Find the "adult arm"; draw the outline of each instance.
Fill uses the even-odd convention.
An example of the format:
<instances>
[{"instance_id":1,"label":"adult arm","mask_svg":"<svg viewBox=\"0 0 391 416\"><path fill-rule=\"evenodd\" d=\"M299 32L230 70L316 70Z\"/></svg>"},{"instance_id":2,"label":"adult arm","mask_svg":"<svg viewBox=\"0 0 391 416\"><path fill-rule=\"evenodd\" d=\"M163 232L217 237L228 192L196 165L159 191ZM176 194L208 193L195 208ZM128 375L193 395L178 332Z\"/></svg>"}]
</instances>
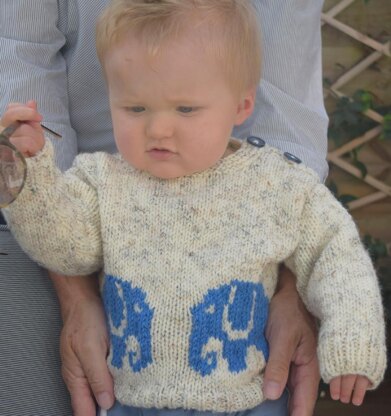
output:
<instances>
[{"instance_id":1,"label":"adult arm","mask_svg":"<svg viewBox=\"0 0 391 416\"><path fill-rule=\"evenodd\" d=\"M62 375L70 394L74 416L96 416L95 400L99 403L101 408L109 409L114 403L112 378L107 368L106 359L108 353L109 343L105 316L99 292L97 276L72 276L71 278L51 273L51 278L58 296L61 301L61 313L64 324L61 335L60 350L62 366Z\"/></svg>"},{"instance_id":2,"label":"adult arm","mask_svg":"<svg viewBox=\"0 0 391 416\"><path fill-rule=\"evenodd\" d=\"M317 396L320 377L316 352L317 338L317 331L314 319L307 311L296 289L296 279L289 269L282 266L280 272L278 285L276 293L271 300L269 315L266 331L266 337L269 343L270 356L265 370L264 381L264 393L266 397L273 400L279 398L287 384L291 394L289 405L291 415L300 416L312 416Z\"/></svg>"},{"instance_id":3,"label":"adult arm","mask_svg":"<svg viewBox=\"0 0 391 416\"><path fill-rule=\"evenodd\" d=\"M62 140L52 140L56 149L56 162L61 169L69 168L77 152L77 139L69 118L69 111L66 61L61 53L66 41L64 33L59 29L61 14L60 4L65 3L54 0L1 0L0 5L0 48L2 56L0 63L0 114L4 113L6 106L11 102L26 102L32 99L39 103L39 110L44 116L46 125L63 136Z\"/></svg>"},{"instance_id":4,"label":"adult arm","mask_svg":"<svg viewBox=\"0 0 391 416\"><path fill-rule=\"evenodd\" d=\"M252 0L260 19L263 39L263 58L262 79L257 92L256 107L252 117L235 132L242 138L253 135L263 138L268 144L297 156L309 167L317 172L321 180L325 180L328 170L326 161L327 147L327 132L328 120L323 103L320 18L323 0L290 0Z\"/></svg>"},{"instance_id":5,"label":"adult arm","mask_svg":"<svg viewBox=\"0 0 391 416\"><path fill-rule=\"evenodd\" d=\"M66 273L76 273L77 269L68 266L68 259L75 259L84 273L101 267L101 250L98 232L98 218L87 219L96 207L96 195L88 189L87 180L77 176L76 167L65 177L53 166L48 165L48 161L42 163L45 182L43 188L36 185L41 182L38 174L34 181L34 164L43 159L48 149L44 148L43 153L27 160L29 173L24 189L17 199L6 211L6 217L22 247L34 258L42 264ZM107 369L106 359L108 348L107 332L102 304L99 294L96 277L78 276L66 277L52 273L52 279L61 303L61 309L64 326L61 336L60 350L62 361L62 374L71 395L72 406L76 416L95 415L95 404L92 394L104 409L110 407L114 401L112 392L113 388L111 377ZM73 250L82 251L81 257ZM35 224L33 218L39 218L39 222ZM84 260L89 269L84 269ZM78 196L83 202L81 207Z\"/></svg>"},{"instance_id":6,"label":"adult arm","mask_svg":"<svg viewBox=\"0 0 391 416\"><path fill-rule=\"evenodd\" d=\"M0 114L2 114L9 102L25 102L33 97L39 104L39 110L44 116L46 125L61 134L63 138L52 142L56 148L56 161L59 167L64 169L69 167L77 153L78 146L75 131L70 124L66 62L61 52L67 42L61 27L66 25L66 16L67 1L47 0L1 0L0 5L0 48L2 55L0 62ZM61 306L64 327L61 338L61 350L64 379L70 392L75 416L95 416L95 406L90 388L102 407L107 408L114 402L112 381L106 365L106 350L102 343L93 340L102 340L106 335L105 321L100 300L96 296L91 279L79 277L68 279L50 272ZM83 347L89 345L88 351Z\"/></svg>"}]
</instances>

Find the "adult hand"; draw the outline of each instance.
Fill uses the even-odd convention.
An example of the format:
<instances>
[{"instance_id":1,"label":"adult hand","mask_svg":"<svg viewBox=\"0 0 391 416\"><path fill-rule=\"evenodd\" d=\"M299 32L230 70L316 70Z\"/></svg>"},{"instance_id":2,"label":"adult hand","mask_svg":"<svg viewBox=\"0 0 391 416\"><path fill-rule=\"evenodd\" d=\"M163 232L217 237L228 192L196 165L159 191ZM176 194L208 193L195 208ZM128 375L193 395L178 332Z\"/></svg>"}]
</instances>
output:
<instances>
[{"instance_id":1,"label":"adult hand","mask_svg":"<svg viewBox=\"0 0 391 416\"><path fill-rule=\"evenodd\" d=\"M66 277L50 273L60 300L63 323L63 328L60 343L60 351L62 362L62 375L71 396L71 400L74 416L96 416L96 401L103 409L108 409L114 404L113 382L107 366L106 359L109 346L105 317L101 300L98 289L97 277Z\"/></svg>"},{"instance_id":2,"label":"adult hand","mask_svg":"<svg viewBox=\"0 0 391 416\"><path fill-rule=\"evenodd\" d=\"M275 400L280 397L287 383L291 394L289 405L290 416L312 416L317 396L320 377L316 352L317 334L314 318L308 313L297 292L295 282L295 278L288 269L282 267L280 275L278 289L271 301L269 318L266 331L266 336L269 342L270 354L265 371L263 391L267 399Z\"/></svg>"}]
</instances>

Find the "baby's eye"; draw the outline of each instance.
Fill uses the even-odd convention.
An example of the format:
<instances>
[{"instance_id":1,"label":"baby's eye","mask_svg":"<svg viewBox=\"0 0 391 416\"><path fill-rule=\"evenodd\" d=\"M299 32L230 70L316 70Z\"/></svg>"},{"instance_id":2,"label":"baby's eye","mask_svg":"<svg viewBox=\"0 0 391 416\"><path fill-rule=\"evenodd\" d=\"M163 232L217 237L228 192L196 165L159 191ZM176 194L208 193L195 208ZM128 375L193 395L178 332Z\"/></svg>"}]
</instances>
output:
<instances>
[{"instance_id":1,"label":"baby's eye","mask_svg":"<svg viewBox=\"0 0 391 416\"><path fill-rule=\"evenodd\" d=\"M181 113L187 114L192 112L196 109L194 107L184 106L179 106L178 108L177 106L177 111Z\"/></svg>"},{"instance_id":2,"label":"baby's eye","mask_svg":"<svg viewBox=\"0 0 391 416\"><path fill-rule=\"evenodd\" d=\"M131 107L127 107L127 111L135 113L140 113L144 111L145 111L145 107L139 106L133 106Z\"/></svg>"}]
</instances>

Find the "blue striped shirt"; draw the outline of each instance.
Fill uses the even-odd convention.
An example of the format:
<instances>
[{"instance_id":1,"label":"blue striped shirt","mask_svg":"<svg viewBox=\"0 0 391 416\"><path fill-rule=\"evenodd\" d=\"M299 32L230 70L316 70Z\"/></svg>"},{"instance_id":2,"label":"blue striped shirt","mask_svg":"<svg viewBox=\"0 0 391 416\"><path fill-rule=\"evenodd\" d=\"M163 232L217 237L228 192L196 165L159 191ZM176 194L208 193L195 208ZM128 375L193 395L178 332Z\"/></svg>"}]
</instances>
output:
<instances>
[{"instance_id":1,"label":"blue striped shirt","mask_svg":"<svg viewBox=\"0 0 391 416\"><path fill-rule=\"evenodd\" d=\"M0 0L0 115L9 102L35 99L48 126L63 135L63 139L54 141L57 162L61 169L69 168L77 152L88 152L100 150L111 152L115 150L108 104L102 73L95 51L95 20L107 3L107 0ZM253 0L262 24L264 65L262 81L258 89L256 110L251 118L233 134L242 138L252 134L263 138L267 143L297 156L324 180L328 170L326 161L328 120L324 109L322 92L320 18L322 0Z\"/></svg>"}]
</instances>

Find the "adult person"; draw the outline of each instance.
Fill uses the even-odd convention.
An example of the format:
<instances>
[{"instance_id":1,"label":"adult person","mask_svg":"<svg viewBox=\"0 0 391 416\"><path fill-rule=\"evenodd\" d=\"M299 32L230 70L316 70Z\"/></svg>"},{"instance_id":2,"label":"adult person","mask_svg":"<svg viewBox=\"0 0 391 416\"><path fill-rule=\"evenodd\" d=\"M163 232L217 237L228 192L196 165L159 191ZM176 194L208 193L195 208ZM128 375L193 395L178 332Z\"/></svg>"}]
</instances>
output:
<instances>
[{"instance_id":1,"label":"adult person","mask_svg":"<svg viewBox=\"0 0 391 416\"><path fill-rule=\"evenodd\" d=\"M46 125L62 135L63 140L55 141L57 163L62 168L68 168L77 153L96 150L115 151L104 83L95 52L94 39L95 20L108 1L102 0L89 3L78 0L41 0L2 0L0 7L0 47L3 55L0 64L0 114L8 102L34 98L39 104ZM324 111L321 88L320 39L320 13L322 1L291 2L275 1L253 1L261 17L265 41L263 82L258 92L258 106L263 108L236 134L245 137L251 134L263 137L268 143L294 154L319 173L322 180L328 171L325 160L327 118ZM0 244L2 255L0 266L1 325L12 332L0 345L1 369L5 368L0 381L2 392L0 415L69 415L71 411L60 378L56 353L60 319L54 293L45 273L25 257L2 225ZM61 337L62 372L70 394L75 415L89 416L94 414L93 396L105 408L113 403L112 382L106 367L107 338L104 317L95 277L76 277L69 279L49 273L59 299L64 326ZM318 377L311 324L299 327L294 315L302 313L303 305L297 306L297 293L293 292L294 280L284 273L280 280L281 288L273 300L270 319L267 332L271 353L265 376L266 397L277 398L284 388L290 361L294 363L290 378L293 394L291 402L293 416L311 415L316 394ZM25 308L28 301L33 307Z\"/></svg>"}]
</instances>

